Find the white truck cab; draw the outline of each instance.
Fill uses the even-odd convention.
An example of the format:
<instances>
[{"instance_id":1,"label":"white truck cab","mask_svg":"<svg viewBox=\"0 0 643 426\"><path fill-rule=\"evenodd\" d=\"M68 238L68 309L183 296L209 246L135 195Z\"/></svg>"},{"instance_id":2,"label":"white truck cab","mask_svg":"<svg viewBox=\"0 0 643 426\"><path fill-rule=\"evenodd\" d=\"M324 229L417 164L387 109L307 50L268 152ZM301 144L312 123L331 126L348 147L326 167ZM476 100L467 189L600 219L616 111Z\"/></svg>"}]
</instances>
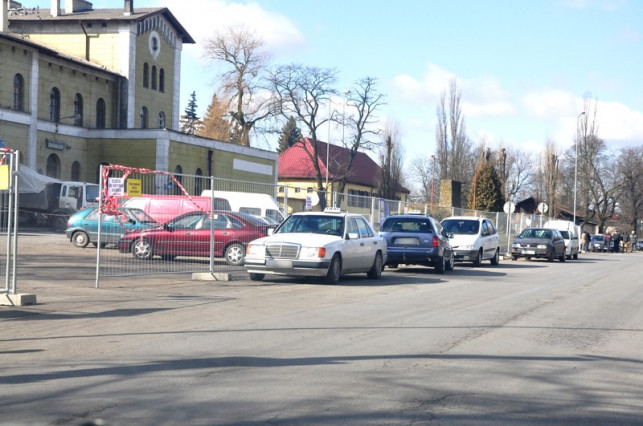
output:
<instances>
[{"instance_id":1,"label":"white truck cab","mask_svg":"<svg viewBox=\"0 0 643 426\"><path fill-rule=\"evenodd\" d=\"M550 220L544 224L544 227L558 230L563 236L565 243L565 252L567 260L574 259L578 259L578 254L580 250L580 227L576 226L572 221L562 220Z\"/></svg>"}]
</instances>

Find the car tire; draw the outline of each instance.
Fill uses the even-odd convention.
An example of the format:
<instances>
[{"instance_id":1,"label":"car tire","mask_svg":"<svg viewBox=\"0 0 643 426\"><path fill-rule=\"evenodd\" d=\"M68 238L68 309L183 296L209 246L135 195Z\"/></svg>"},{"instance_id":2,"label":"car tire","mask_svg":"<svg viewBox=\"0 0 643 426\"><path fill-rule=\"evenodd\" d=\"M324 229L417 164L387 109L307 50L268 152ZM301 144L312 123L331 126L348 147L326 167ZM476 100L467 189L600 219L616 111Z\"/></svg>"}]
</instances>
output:
<instances>
[{"instance_id":1,"label":"car tire","mask_svg":"<svg viewBox=\"0 0 643 426\"><path fill-rule=\"evenodd\" d=\"M65 217L61 216L57 216L52 218L51 223L52 230L58 232L64 231L66 228L67 220Z\"/></svg>"},{"instance_id":2,"label":"car tire","mask_svg":"<svg viewBox=\"0 0 643 426\"><path fill-rule=\"evenodd\" d=\"M560 257L558 258L560 262L565 262L567 258L567 257L564 251L563 251Z\"/></svg>"},{"instance_id":3,"label":"car tire","mask_svg":"<svg viewBox=\"0 0 643 426\"><path fill-rule=\"evenodd\" d=\"M577 260L578 258L578 253L576 253L572 256L573 260Z\"/></svg>"},{"instance_id":4,"label":"car tire","mask_svg":"<svg viewBox=\"0 0 643 426\"><path fill-rule=\"evenodd\" d=\"M516 256L511 256L512 261L517 261L518 259L518 257Z\"/></svg>"},{"instance_id":5,"label":"car tire","mask_svg":"<svg viewBox=\"0 0 643 426\"><path fill-rule=\"evenodd\" d=\"M498 265L500 261L499 248L498 248L493 256L490 261L491 265Z\"/></svg>"},{"instance_id":6,"label":"car tire","mask_svg":"<svg viewBox=\"0 0 643 426\"><path fill-rule=\"evenodd\" d=\"M133 255L136 259L143 260L148 260L152 259L153 255L153 249L151 243L146 239L140 239L135 241L132 245L131 251Z\"/></svg>"},{"instance_id":7,"label":"car tire","mask_svg":"<svg viewBox=\"0 0 643 426\"><path fill-rule=\"evenodd\" d=\"M256 273L250 273L249 275L251 280L254 281L261 281L264 279L265 275L266 274Z\"/></svg>"},{"instance_id":8,"label":"car tire","mask_svg":"<svg viewBox=\"0 0 643 426\"><path fill-rule=\"evenodd\" d=\"M439 274L443 274L445 272L446 266L446 261L444 257L445 256L443 256L439 258L438 261L435 266L435 272Z\"/></svg>"},{"instance_id":9,"label":"car tire","mask_svg":"<svg viewBox=\"0 0 643 426\"><path fill-rule=\"evenodd\" d=\"M447 263L445 267L446 271L451 271L453 270L455 265L455 260L454 255L452 252Z\"/></svg>"},{"instance_id":10,"label":"car tire","mask_svg":"<svg viewBox=\"0 0 643 426\"><path fill-rule=\"evenodd\" d=\"M85 248L89 243L89 236L83 231L79 231L75 233L74 233L72 237L72 241L73 245L79 248Z\"/></svg>"},{"instance_id":11,"label":"car tire","mask_svg":"<svg viewBox=\"0 0 643 426\"><path fill-rule=\"evenodd\" d=\"M473 265L474 267L478 267L481 266L482 260L482 249L480 249L477 254L476 258L473 261Z\"/></svg>"},{"instance_id":12,"label":"car tire","mask_svg":"<svg viewBox=\"0 0 643 426\"><path fill-rule=\"evenodd\" d=\"M224 256L227 264L234 266L239 266L243 265L245 256L245 250L243 245L239 243L234 243L226 248Z\"/></svg>"},{"instance_id":13,"label":"car tire","mask_svg":"<svg viewBox=\"0 0 643 426\"><path fill-rule=\"evenodd\" d=\"M391 269L395 269L398 268L398 264L388 264L387 267Z\"/></svg>"},{"instance_id":14,"label":"car tire","mask_svg":"<svg viewBox=\"0 0 643 426\"><path fill-rule=\"evenodd\" d=\"M377 252L374 261L371 268L367 273L367 277L371 279L380 279L382 272L383 267L382 264L383 263L381 253Z\"/></svg>"},{"instance_id":15,"label":"car tire","mask_svg":"<svg viewBox=\"0 0 643 426\"><path fill-rule=\"evenodd\" d=\"M334 284L338 283L341 276L342 265L341 264L341 259L339 255L335 254L332 259L326 276L324 278L324 282L327 284Z\"/></svg>"}]
</instances>

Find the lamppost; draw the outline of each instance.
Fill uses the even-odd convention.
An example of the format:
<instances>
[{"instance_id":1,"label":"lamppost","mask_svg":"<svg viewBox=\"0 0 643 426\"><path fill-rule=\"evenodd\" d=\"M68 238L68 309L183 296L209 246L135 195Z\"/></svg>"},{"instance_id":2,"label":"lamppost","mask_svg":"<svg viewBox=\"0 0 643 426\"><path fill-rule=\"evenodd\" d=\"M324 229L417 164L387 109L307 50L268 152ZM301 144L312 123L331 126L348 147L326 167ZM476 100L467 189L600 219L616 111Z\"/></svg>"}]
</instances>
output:
<instances>
[{"instance_id":1,"label":"lamppost","mask_svg":"<svg viewBox=\"0 0 643 426\"><path fill-rule=\"evenodd\" d=\"M577 116L577 139L575 145L575 158L574 181L574 190L573 213L573 222L576 226L576 217L577 195L577 171L578 153L578 149L580 129L579 120L581 116L585 115L585 110Z\"/></svg>"},{"instance_id":2,"label":"lamppost","mask_svg":"<svg viewBox=\"0 0 643 426\"><path fill-rule=\"evenodd\" d=\"M434 154L430 157L432 157L432 173L431 192L431 214L432 212L433 205L434 191L435 169L435 163L436 157Z\"/></svg>"}]
</instances>

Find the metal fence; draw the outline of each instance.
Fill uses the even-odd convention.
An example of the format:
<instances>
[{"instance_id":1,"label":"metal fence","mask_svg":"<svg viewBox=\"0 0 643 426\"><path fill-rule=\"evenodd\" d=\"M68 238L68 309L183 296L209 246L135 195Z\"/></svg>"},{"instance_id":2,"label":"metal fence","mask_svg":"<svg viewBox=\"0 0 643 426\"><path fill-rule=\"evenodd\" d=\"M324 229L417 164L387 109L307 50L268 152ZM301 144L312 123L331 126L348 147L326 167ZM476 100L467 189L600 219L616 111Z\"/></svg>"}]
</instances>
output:
<instances>
[{"instance_id":1,"label":"metal fence","mask_svg":"<svg viewBox=\"0 0 643 426\"><path fill-rule=\"evenodd\" d=\"M269 209L255 211L258 196L267 196L282 212L283 216L300 211L321 211L324 198L327 206L364 215L377 231L381 222L389 215L416 212L430 215L439 220L449 216L483 216L492 220L496 225L500 235L502 252L506 253L513 237L524 228L546 222L549 218L533 215L477 211L413 202L404 202L360 195L319 192L301 188L253 182L235 181L219 178L108 166L101 175L101 199L100 208L105 214L97 215L99 224L98 233L91 246L97 246L96 285L101 277L203 272L218 273L243 270L242 263L231 262L226 248L236 242L243 248L250 240L265 234L271 225L260 221L252 222L248 216L266 216ZM144 247L138 253L132 242L128 246L116 236L110 237L102 231L107 223L112 221L119 234L132 227L133 220L123 213L122 206L142 209L160 224L166 223L164 240L150 242L151 256L146 257ZM215 214L211 220L205 220L192 228L183 228L169 219L191 211L205 213L214 210ZM229 195L220 195L219 191L240 195L241 203L227 203ZM247 228L248 236L231 238L240 228ZM134 203L136 199L149 199L153 201ZM200 196L206 190L211 190L208 197ZM153 246L165 243L165 250ZM275 218L266 217L267 222Z\"/></svg>"}]
</instances>

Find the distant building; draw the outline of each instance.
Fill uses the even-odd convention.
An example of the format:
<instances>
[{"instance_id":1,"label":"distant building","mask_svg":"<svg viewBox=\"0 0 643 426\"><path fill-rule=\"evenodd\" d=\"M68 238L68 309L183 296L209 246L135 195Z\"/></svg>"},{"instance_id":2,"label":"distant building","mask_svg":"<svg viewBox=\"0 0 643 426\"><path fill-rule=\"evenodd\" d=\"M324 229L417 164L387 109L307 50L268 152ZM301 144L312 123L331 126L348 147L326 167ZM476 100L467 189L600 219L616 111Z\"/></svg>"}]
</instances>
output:
<instances>
[{"instance_id":1,"label":"distant building","mask_svg":"<svg viewBox=\"0 0 643 426\"><path fill-rule=\"evenodd\" d=\"M60 0L51 0L51 9L29 9L14 1L2 0L0 22L0 136L9 147L20 151L25 164L47 175L63 179L97 182L100 164L115 164L181 173L277 184L277 153L232 144L178 132L180 112L181 54L183 45L194 43L193 38L166 7L135 9L133 0L124 0L120 9L94 9L91 2L83 0L66 0L64 10L60 6Z\"/></svg>"}]
</instances>

